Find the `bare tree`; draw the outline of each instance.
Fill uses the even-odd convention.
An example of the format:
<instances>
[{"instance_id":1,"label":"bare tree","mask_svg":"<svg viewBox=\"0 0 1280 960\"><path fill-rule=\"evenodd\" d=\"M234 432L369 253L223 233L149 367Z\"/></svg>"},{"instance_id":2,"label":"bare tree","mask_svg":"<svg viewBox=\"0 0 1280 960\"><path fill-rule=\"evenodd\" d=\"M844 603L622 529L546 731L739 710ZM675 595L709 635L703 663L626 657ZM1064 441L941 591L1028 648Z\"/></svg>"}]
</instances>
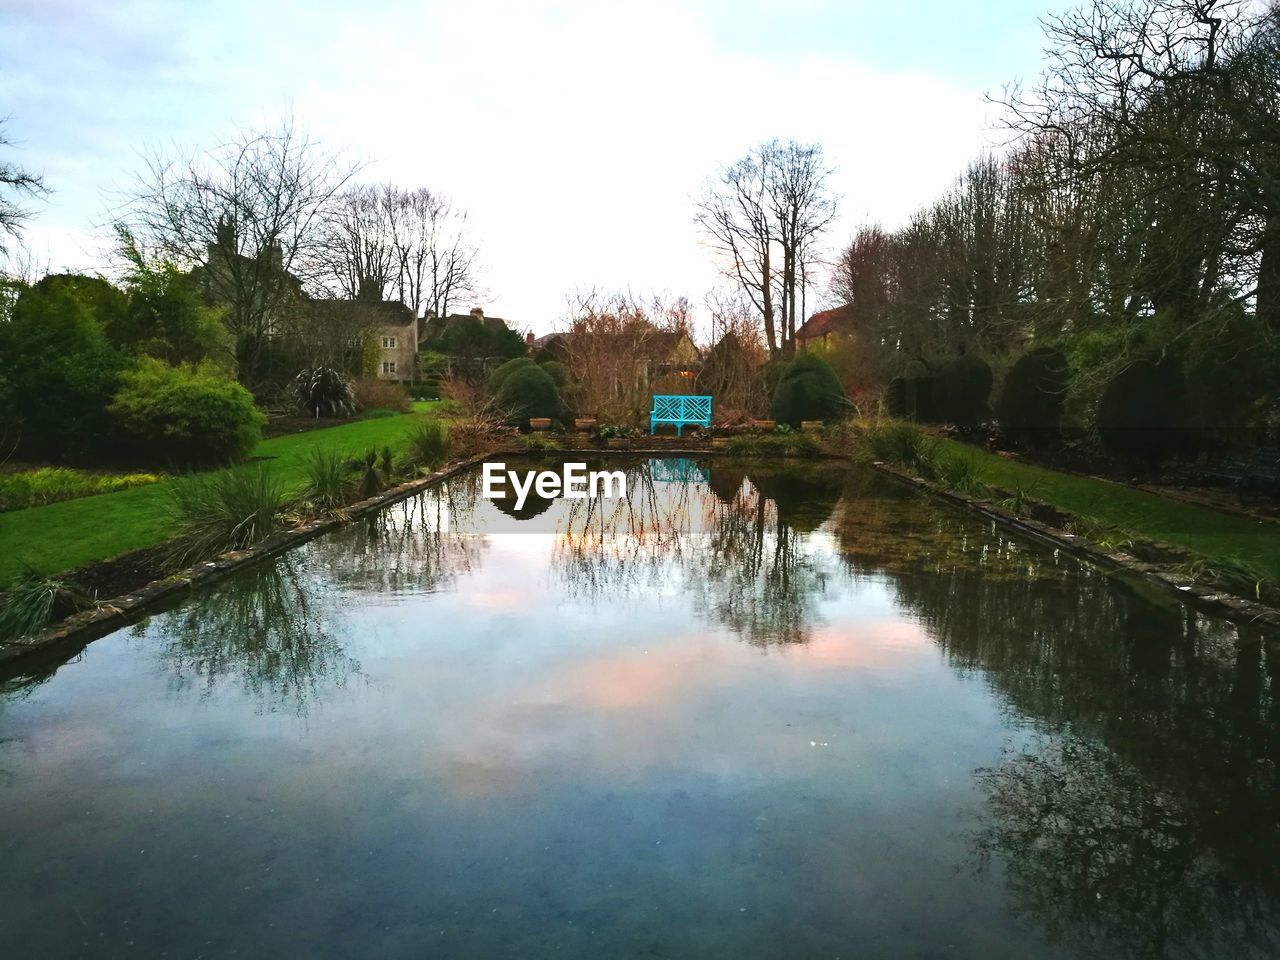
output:
<instances>
[{"instance_id":1,"label":"bare tree","mask_svg":"<svg viewBox=\"0 0 1280 960\"><path fill-rule=\"evenodd\" d=\"M286 118L269 130L246 130L209 149L180 152L172 156L152 153L134 187L127 194L118 220L142 242L179 265L203 268L207 295L227 305L226 324L235 339L242 380L271 376L268 341L287 332L283 328L296 312L290 309L305 286L320 286L326 269L324 228L336 197L357 170Z\"/></svg>"},{"instance_id":2,"label":"bare tree","mask_svg":"<svg viewBox=\"0 0 1280 960\"><path fill-rule=\"evenodd\" d=\"M1257 4L1235 0L1094 0L1046 24L1050 62L1039 84L1028 90L1012 87L1004 98L1012 128L1020 134L1088 142L1090 149L1074 156L1073 176L1128 181L1139 186L1138 204L1148 221L1141 261L1134 275L1136 300L1129 312L1149 309L1178 315L1185 329L1215 318L1223 285L1236 286L1235 300L1256 299L1257 312L1273 330L1280 330L1280 101L1280 14L1274 4L1258 15Z\"/></svg>"},{"instance_id":3,"label":"bare tree","mask_svg":"<svg viewBox=\"0 0 1280 960\"><path fill-rule=\"evenodd\" d=\"M818 239L835 218L837 202L829 187L831 169L826 165L821 145L774 141L765 148L771 160L768 182L769 203L782 256L780 292L782 339L786 353L795 340L798 309L803 310L804 287ZM798 289L802 301L797 303Z\"/></svg>"},{"instance_id":4,"label":"bare tree","mask_svg":"<svg viewBox=\"0 0 1280 960\"><path fill-rule=\"evenodd\" d=\"M722 261L723 273L739 285L760 316L771 356L792 354L798 315L804 308L804 289L810 274L818 240L834 219L837 202L829 187L831 169L825 165L821 145L772 140L753 148L745 157L722 169L718 177L707 185L696 206L695 220Z\"/></svg>"},{"instance_id":5,"label":"bare tree","mask_svg":"<svg viewBox=\"0 0 1280 960\"><path fill-rule=\"evenodd\" d=\"M762 322L767 346L771 355L778 355L779 343L774 304L776 228L768 206L772 162L766 145L753 149L747 156L722 169L717 179L707 185L696 207L695 221L700 226L713 249L720 256L724 274L737 284L755 308Z\"/></svg>"},{"instance_id":6,"label":"bare tree","mask_svg":"<svg viewBox=\"0 0 1280 960\"><path fill-rule=\"evenodd\" d=\"M0 188L18 197L35 198L48 192L41 176L32 173L15 164L0 160ZM5 235L15 240L20 238L22 229L32 213L11 197L0 195L0 256L8 253L4 240ZM0 148L13 146L13 141L4 134L4 126L9 120L0 117Z\"/></svg>"},{"instance_id":7,"label":"bare tree","mask_svg":"<svg viewBox=\"0 0 1280 960\"><path fill-rule=\"evenodd\" d=\"M574 294L570 299L567 328L561 335L561 351L577 385L579 409L586 415L600 418L603 422L621 424L635 422L648 404L651 393L650 373L653 362L663 360L672 343L672 334L688 333L691 310L687 299L654 296L647 303L629 292L606 294L593 290Z\"/></svg>"},{"instance_id":8,"label":"bare tree","mask_svg":"<svg viewBox=\"0 0 1280 960\"><path fill-rule=\"evenodd\" d=\"M419 315L447 316L451 305L460 298L479 295L478 250L470 237L466 212L455 207L448 197L423 188L401 193L392 209L391 231L397 263L396 284L399 298Z\"/></svg>"},{"instance_id":9,"label":"bare tree","mask_svg":"<svg viewBox=\"0 0 1280 960\"><path fill-rule=\"evenodd\" d=\"M322 260L326 285L332 286L338 295L347 299L382 299L399 274L397 252L391 228L398 196L394 188L363 185L349 188L337 196L326 219Z\"/></svg>"}]
</instances>

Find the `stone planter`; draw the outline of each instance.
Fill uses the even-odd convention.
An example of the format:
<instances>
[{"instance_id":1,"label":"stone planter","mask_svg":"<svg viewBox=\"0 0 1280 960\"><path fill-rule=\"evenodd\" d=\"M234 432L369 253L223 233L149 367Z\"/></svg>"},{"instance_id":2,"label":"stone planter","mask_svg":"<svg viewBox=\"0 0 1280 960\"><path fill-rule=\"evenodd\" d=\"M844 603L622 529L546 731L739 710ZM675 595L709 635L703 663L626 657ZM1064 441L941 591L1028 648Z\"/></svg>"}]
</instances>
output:
<instances>
[{"instance_id":1,"label":"stone planter","mask_svg":"<svg viewBox=\"0 0 1280 960\"><path fill-rule=\"evenodd\" d=\"M586 432L595 428L597 424L597 418L574 418L574 426L577 431Z\"/></svg>"},{"instance_id":2,"label":"stone planter","mask_svg":"<svg viewBox=\"0 0 1280 960\"><path fill-rule=\"evenodd\" d=\"M613 438L605 441L605 444L608 449L623 449L627 448L629 441L623 438Z\"/></svg>"},{"instance_id":3,"label":"stone planter","mask_svg":"<svg viewBox=\"0 0 1280 960\"><path fill-rule=\"evenodd\" d=\"M763 420L751 419L751 425L752 427L759 430L773 430L776 426L776 420Z\"/></svg>"},{"instance_id":4,"label":"stone planter","mask_svg":"<svg viewBox=\"0 0 1280 960\"><path fill-rule=\"evenodd\" d=\"M803 420L800 424L801 430L808 432L818 432L822 430L824 426L824 421L820 420Z\"/></svg>"},{"instance_id":5,"label":"stone planter","mask_svg":"<svg viewBox=\"0 0 1280 960\"><path fill-rule=\"evenodd\" d=\"M546 431L550 429L552 422L551 418L530 418L529 421L530 428L534 431Z\"/></svg>"},{"instance_id":6,"label":"stone planter","mask_svg":"<svg viewBox=\"0 0 1280 960\"><path fill-rule=\"evenodd\" d=\"M729 445L729 438L725 437L715 437L711 439L711 447L714 449L726 449Z\"/></svg>"}]
</instances>

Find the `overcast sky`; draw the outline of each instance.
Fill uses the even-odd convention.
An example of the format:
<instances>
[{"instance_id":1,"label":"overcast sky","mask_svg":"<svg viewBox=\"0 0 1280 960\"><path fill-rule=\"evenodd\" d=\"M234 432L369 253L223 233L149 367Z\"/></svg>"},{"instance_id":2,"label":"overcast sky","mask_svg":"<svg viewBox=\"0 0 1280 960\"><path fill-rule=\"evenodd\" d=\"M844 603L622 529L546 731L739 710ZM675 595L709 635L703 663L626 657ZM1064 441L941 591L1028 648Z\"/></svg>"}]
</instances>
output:
<instances>
[{"instance_id":1,"label":"overcast sky","mask_svg":"<svg viewBox=\"0 0 1280 960\"><path fill-rule=\"evenodd\" d=\"M444 191L470 212L492 296L482 307L539 334L559 325L568 291L590 286L702 296L718 275L692 224L690 198L716 167L773 135L821 142L835 168L842 215L830 239L833 248L864 220L897 225L946 186L971 158L998 139L982 95L1039 70L1042 45L1038 0L710 0L706 2L436 2L216 0L181 4L152 0L0 0L0 115L11 114L8 134L22 143L11 158L45 176L54 193L27 234L37 254L57 269L102 269L101 232L112 189L129 181L144 146L212 143L237 126L267 123L291 108L315 136L371 162L363 177Z\"/></svg>"}]
</instances>

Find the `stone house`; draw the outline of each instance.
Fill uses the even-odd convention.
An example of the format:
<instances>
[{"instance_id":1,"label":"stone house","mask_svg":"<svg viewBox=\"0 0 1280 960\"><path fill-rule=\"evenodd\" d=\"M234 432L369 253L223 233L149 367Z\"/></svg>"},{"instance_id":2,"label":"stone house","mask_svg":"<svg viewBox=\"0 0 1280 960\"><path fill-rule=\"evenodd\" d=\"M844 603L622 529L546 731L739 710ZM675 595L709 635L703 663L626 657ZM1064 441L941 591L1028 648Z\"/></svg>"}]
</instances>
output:
<instances>
[{"instance_id":1,"label":"stone house","mask_svg":"<svg viewBox=\"0 0 1280 960\"><path fill-rule=\"evenodd\" d=\"M375 344L379 352L376 374L380 379L408 381L417 379L418 367L418 319L410 308L402 303L394 301L383 301L376 305L379 316Z\"/></svg>"}]
</instances>

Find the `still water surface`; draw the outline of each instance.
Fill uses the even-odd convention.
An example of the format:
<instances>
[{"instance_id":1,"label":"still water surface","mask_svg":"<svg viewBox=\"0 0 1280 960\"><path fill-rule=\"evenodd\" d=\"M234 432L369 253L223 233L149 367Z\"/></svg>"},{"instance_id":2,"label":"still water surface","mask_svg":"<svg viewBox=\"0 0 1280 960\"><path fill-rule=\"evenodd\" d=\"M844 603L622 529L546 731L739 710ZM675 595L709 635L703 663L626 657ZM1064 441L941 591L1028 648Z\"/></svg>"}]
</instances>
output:
<instances>
[{"instance_id":1,"label":"still water surface","mask_svg":"<svg viewBox=\"0 0 1280 960\"><path fill-rule=\"evenodd\" d=\"M0 957L184 957L1265 957L1280 951L1280 800L1276 780L1280 648L1179 607L863 470L656 461L632 466L630 502L531 502L521 512L480 499L474 474L243 574L167 612L93 643L74 659L9 678L0 687Z\"/></svg>"}]
</instances>

